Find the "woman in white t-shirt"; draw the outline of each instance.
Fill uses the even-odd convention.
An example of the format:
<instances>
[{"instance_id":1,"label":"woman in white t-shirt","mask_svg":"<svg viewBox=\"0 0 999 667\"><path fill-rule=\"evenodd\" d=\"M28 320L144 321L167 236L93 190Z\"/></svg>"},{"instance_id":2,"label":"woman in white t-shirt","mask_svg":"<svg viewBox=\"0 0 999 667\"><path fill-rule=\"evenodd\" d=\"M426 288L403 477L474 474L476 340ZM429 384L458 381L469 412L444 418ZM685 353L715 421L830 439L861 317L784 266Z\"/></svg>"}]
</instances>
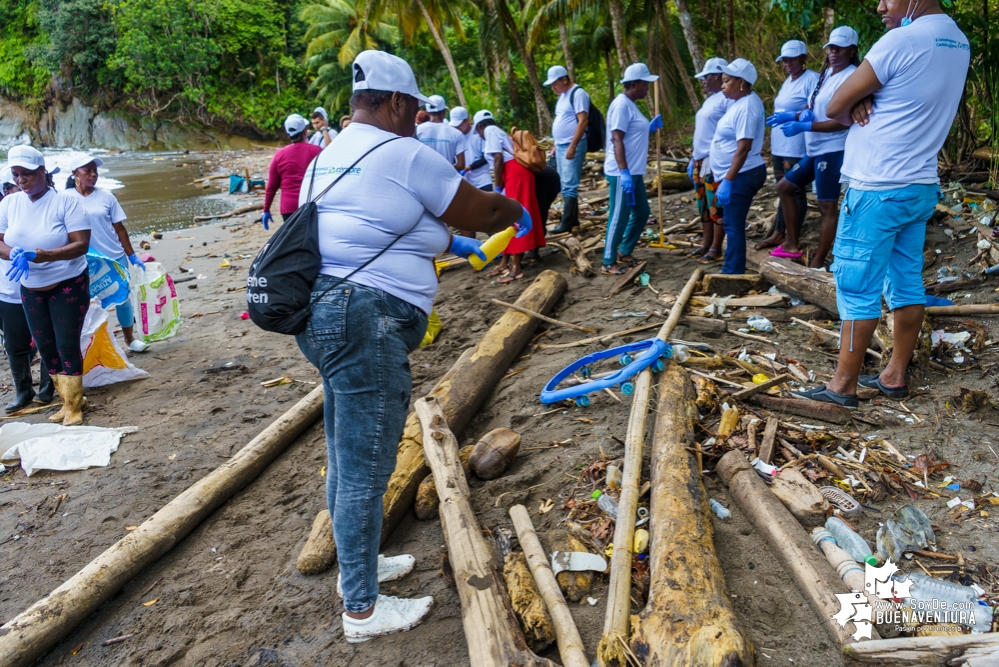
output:
<instances>
[{"instance_id":1,"label":"woman in white t-shirt","mask_svg":"<svg viewBox=\"0 0 999 667\"><path fill-rule=\"evenodd\" d=\"M0 258L11 262L8 279L20 283L21 300L37 349L63 400L63 408L49 421L60 421L67 426L83 423L83 361L80 344L80 336L90 301L86 254L89 245L91 221L84 209L75 199L48 187L44 156L31 146L17 146L8 151L8 164L21 191L0 200Z\"/></svg>"},{"instance_id":2,"label":"woman in white t-shirt","mask_svg":"<svg viewBox=\"0 0 999 667\"><path fill-rule=\"evenodd\" d=\"M519 224L521 233L530 231L531 217L517 202L494 193L485 193L466 182L446 159L413 137L418 106L428 100L420 93L410 66L400 58L378 51L364 51L352 64L354 117L337 138L336 149L323 151L304 175L300 204L330 188L317 202L321 272L313 286L311 315L305 331L295 337L301 350L322 375L325 392L324 417L328 459L326 491L340 569L338 588L344 599L343 625L346 642L355 643L414 627L429 613L433 598L403 599L379 595L379 583L406 575L416 560L408 555L383 558L378 553L382 530L383 496L392 473L409 408L412 380L408 357L421 343L438 286L433 259L447 250L464 257L480 252L478 240L451 235L447 226L491 234Z\"/></svg>"},{"instance_id":3,"label":"woman in white t-shirt","mask_svg":"<svg viewBox=\"0 0 999 667\"><path fill-rule=\"evenodd\" d=\"M800 204L795 196L814 180L821 221L819 245L809 264L810 268L823 269L836 235L839 197L841 192L840 175L846 141L847 127L838 121L827 117L826 108L836 91L858 67L858 32L847 26L840 26L833 30L826 46L826 59L823 71L810 93L808 108L801 111L776 113L768 119L771 124L780 126L780 131L787 137L796 137L804 132L806 157L793 166L778 183L777 190L785 220L798 221ZM772 256L798 260L803 256L799 241L800 230L796 224L788 224L786 228L786 240L771 251Z\"/></svg>"},{"instance_id":4,"label":"woman in white t-shirt","mask_svg":"<svg viewBox=\"0 0 999 667\"><path fill-rule=\"evenodd\" d=\"M145 271L145 266L132 247L124 222L127 218L116 197L109 191L95 187L98 180L98 167L104 164L102 159L82 154L70 167L73 187L67 190L68 195L77 199L90 215L92 226L91 230L90 249L118 263L127 274L129 263ZM134 338L134 316L131 299L127 298L124 302L114 306L126 345L134 352L144 352L149 344Z\"/></svg>"}]
</instances>

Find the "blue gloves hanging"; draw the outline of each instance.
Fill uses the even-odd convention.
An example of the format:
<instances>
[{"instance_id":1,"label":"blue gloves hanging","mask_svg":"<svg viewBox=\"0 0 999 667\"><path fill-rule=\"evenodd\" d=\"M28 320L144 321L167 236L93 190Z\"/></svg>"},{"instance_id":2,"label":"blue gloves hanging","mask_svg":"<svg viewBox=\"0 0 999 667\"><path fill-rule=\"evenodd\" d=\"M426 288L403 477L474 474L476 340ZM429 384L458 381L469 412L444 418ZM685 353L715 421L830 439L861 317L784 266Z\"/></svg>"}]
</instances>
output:
<instances>
[{"instance_id":1,"label":"blue gloves hanging","mask_svg":"<svg viewBox=\"0 0 999 667\"><path fill-rule=\"evenodd\" d=\"M715 193L716 200L721 206L726 206L730 203L732 191L733 183L731 180L725 179L719 183Z\"/></svg>"},{"instance_id":2,"label":"blue gloves hanging","mask_svg":"<svg viewBox=\"0 0 999 667\"><path fill-rule=\"evenodd\" d=\"M516 238L520 238L530 233L533 226L533 221L530 213L527 208L522 205L522 215L520 219L518 219L514 225L517 230Z\"/></svg>"},{"instance_id":3,"label":"blue gloves hanging","mask_svg":"<svg viewBox=\"0 0 999 667\"><path fill-rule=\"evenodd\" d=\"M470 238L453 234L450 249L450 251L457 256L467 259L474 253L481 261L485 262L487 258L480 248L482 242L474 238Z\"/></svg>"},{"instance_id":4,"label":"blue gloves hanging","mask_svg":"<svg viewBox=\"0 0 999 667\"><path fill-rule=\"evenodd\" d=\"M649 134L654 133L663 127L663 122L661 114L656 116L650 121L649 128Z\"/></svg>"},{"instance_id":5,"label":"blue gloves hanging","mask_svg":"<svg viewBox=\"0 0 999 667\"><path fill-rule=\"evenodd\" d=\"M786 137L791 137L796 136L804 132L812 131L813 121L795 121L780 125L780 129Z\"/></svg>"},{"instance_id":6,"label":"blue gloves hanging","mask_svg":"<svg viewBox=\"0 0 999 667\"><path fill-rule=\"evenodd\" d=\"M13 282L18 282L29 275L29 263L37 257L37 253L32 251L26 251L19 247L14 247L10 253L11 268L6 272L6 277Z\"/></svg>"},{"instance_id":7,"label":"blue gloves hanging","mask_svg":"<svg viewBox=\"0 0 999 667\"><path fill-rule=\"evenodd\" d=\"M265 211L262 215L261 221L263 226L265 230L269 230L269 224L274 221L271 213Z\"/></svg>"},{"instance_id":8,"label":"blue gloves hanging","mask_svg":"<svg viewBox=\"0 0 999 667\"><path fill-rule=\"evenodd\" d=\"M687 172L688 176L692 182L696 182L694 178L694 170L695 164L693 158L689 162L687 168Z\"/></svg>"},{"instance_id":9,"label":"blue gloves hanging","mask_svg":"<svg viewBox=\"0 0 999 667\"><path fill-rule=\"evenodd\" d=\"M145 271L146 267L144 263L139 258L136 253L134 253L130 255L129 254L128 259L131 264L136 266Z\"/></svg>"}]
</instances>

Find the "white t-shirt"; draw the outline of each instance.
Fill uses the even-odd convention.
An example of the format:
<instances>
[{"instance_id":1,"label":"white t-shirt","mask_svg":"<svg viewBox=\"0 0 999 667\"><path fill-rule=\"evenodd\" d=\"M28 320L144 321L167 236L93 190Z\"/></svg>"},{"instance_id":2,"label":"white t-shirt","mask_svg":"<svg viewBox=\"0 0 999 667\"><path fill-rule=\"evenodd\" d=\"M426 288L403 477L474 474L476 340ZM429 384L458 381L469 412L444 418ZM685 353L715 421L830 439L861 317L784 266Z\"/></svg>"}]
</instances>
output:
<instances>
[{"instance_id":1,"label":"white t-shirt","mask_svg":"<svg viewBox=\"0 0 999 667\"><path fill-rule=\"evenodd\" d=\"M408 302L429 314L438 287L433 258L447 249L451 237L446 225L438 219L450 205L462 180L453 166L434 151L414 138L397 138L365 157L318 202L319 247L322 258L321 274L345 277L391 243L401 234L406 234L375 261L351 277L351 281L381 290ZM314 192L320 192L369 149L397 136L356 120L342 131L335 150L321 153L317 159ZM307 192L302 188L299 204L305 203ZM306 172L305 179L311 178L311 166Z\"/></svg>"},{"instance_id":2,"label":"white t-shirt","mask_svg":"<svg viewBox=\"0 0 999 667\"><path fill-rule=\"evenodd\" d=\"M80 202L90 216L91 222L91 230L90 249L116 260L124 256L125 251L112 224L124 222L127 218L117 199L111 192L96 187L91 194L85 197L75 189L68 189L64 193Z\"/></svg>"},{"instance_id":3,"label":"white t-shirt","mask_svg":"<svg viewBox=\"0 0 999 667\"><path fill-rule=\"evenodd\" d=\"M806 69L797 79L787 78L782 85L773 103L774 112L797 112L807 108L811 93L814 89L820 75L815 71ZM806 156L805 136L801 134L789 138L776 126L771 132L771 154L779 157L802 158Z\"/></svg>"},{"instance_id":4,"label":"white t-shirt","mask_svg":"<svg viewBox=\"0 0 999 667\"><path fill-rule=\"evenodd\" d=\"M760 152L762 148L765 131L765 111L762 101L754 91L738 100L734 101L717 125L710 150L711 167L715 182L719 182L724 179L732 164L739 140L752 139L751 149L739 173L745 172L764 164Z\"/></svg>"},{"instance_id":5,"label":"white t-shirt","mask_svg":"<svg viewBox=\"0 0 999 667\"><path fill-rule=\"evenodd\" d=\"M492 184L492 179L489 160L486 160L486 164L480 167L473 169L469 169L470 165L484 156L485 140L481 137L472 129L465 135L466 143L465 159L466 165L466 172L465 177L471 185L477 188L481 188Z\"/></svg>"},{"instance_id":6,"label":"white t-shirt","mask_svg":"<svg viewBox=\"0 0 999 667\"><path fill-rule=\"evenodd\" d=\"M552 135L556 145L567 145L571 143L579 123L577 113L589 113L590 98L587 92L577 85L573 85L571 89L559 95L555 107L555 115L552 127Z\"/></svg>"},{"instance_id":7,"label":"white t-shirt","mask_svg":"<svg viewBox=\"0 0 999 667\"><path fill-rule=\"evenodd\" d=\"M649 146L649 121L634 102L622 92L610 104L606 119L606 130L607 136L604 171L607 176L620 176L620 170L617 163L612 140L612 131L617 130L624 132L623 144L629 173L633 176L645 175L647 167Z\"/></svg>"},{"instance_id":8,"label":"white t-shirt","mask_svg":"<svg viewBox=\"0 0 999 667\"><path fill-rule=\"evenodd\" d=\"M19 192L6 197L0 203L0 232L8 246L22 248L26 251L34 251L39 248L49 250L63 247L69 243L69 232L91 231L91 219L82 205L65 191L57 192L50 188L41 198L33 203L25 192ZM73 259L39 263L30 262L28 276L20 282L26 288L38 288L47 287L78 276L88 270L85 255Z\"/></svg>"},{"instance_id":9,"label":"white t-shirt","mask_svg":"<svg viewBox=\"0 0 999 667\"><path fill-rule=\"evenodd\" d=\"M317 131L309 138L308 143L325 148L329 144L325 143L325 139L323 135L322 131ZM330 139L331 142L339 133L331 127L328 128Z\"/></svg>"},{"instance_id":10,"label":"white t-shirt","mask_svg":"<svg viewBox=\"0 0 999 667\"><path fill-rule=\"evenodd\" d=\"M491 164L493 155L497 153L502 153L504 162L508 162L514 159L514 148L512 138L497 125L489 125L484 130L484 145L483 152Z\"/></svg>"},{"instance_id":11,"label":"white t-shirt","mask_svg":"<svg viewBox=\"0 0 999 667\"><path fill-rule=\"evenodd\" d=\"M856 66L850 64L838 73L833 74L832 68L828 68L826 77L819 91L815 97L812 109L814 114L813 122L820 122L830 120L826 113L827 107L835 92L850 75L856 70ZM807 155L813 157L844 150L848 129L836 132L804 132ZM813 87L809 92L809 97L814 89Z\"/></svg>"},{"instance_id":12,"label":"white t-shirt","mask_svg":"<svg viewBox=\"0 0 999 667\"><path fill-rule=\"evenodd\" d=\"M416 137L419 141L444 157L450 165L454 165L458 155L464 153L466 145L465 136L457 129L447 123L425 122L416 127Z\"/></svg>"},{"instance_id":13,"label":"white t-shirt","mask_svg":"<svg viewBox=\"0 0 999 667\"><path fill-rule=\"evenodd\" d=\"M695 126L693 140L693 159L702 160L709 156L711 144L717 124L727 111L732 102L719 91L708 97L697 112L695 118Z\"/></svg>"},{"instance_id":14,"label":"white t-shirt","mask_svg":"<svg viewBox=\"0 0 999 667\"><path fill-rule=\"evenodd\" d=\"M880 38L865 56L883 86L874 95L874 108L868 125L861 127L855 124L849 129L842 172L849 180L879 185L901 185L938 182L937 155L947 137L961 99L970 60L970 46L967 38L948 15L939 14L919 17L908 26L893 29Z\"/></svg>"}]
</instances>

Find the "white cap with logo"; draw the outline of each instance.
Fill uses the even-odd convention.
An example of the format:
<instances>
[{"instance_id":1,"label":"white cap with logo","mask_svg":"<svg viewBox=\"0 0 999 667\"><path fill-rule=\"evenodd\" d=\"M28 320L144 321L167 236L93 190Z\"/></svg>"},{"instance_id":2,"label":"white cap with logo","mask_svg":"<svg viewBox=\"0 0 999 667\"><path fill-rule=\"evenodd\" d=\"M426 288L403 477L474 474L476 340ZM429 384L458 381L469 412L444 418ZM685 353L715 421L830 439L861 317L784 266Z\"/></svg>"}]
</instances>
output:
<instances>
[{"instance_id":1,"label":"white cap with logo","mask_svg":"<svg viewBox=\"0 0 999 667\"><path fill-rule=\"evenodd\" d=\"M481 122L488 119L494 119L492 112L488 110L481 110L476 112L473 118L473 125L476 126Z\"/></svg>"},{"instance_id":2,"label":"white cap with logo","mask_svg":"<svg viewBox=\"0 0 999 667\"><path fill-rule=\"evenodd\" d=\"M328 116L327 112L322 106L314 108L313 114L320 114L328 123Z\"/></svg>"},{"instance_id":3,"label":"white cap with logo","mask_svg":"<svg viewBox=\"0 0 999 667\"><path fill-rule=\"evenodd\" d=\"M69 165L70 173L93 162L97 168L104 164L103 160L100 158L94 157L84 153L81 153L74 155Z\"/></svg>"},{"instance_id":4,"label":"white cap with logo","mask_svg":"<svg viewBox=\"0 0 999 667\"><path fill-rule=\"evenodd\" d=\"M46 165L44 157L38 150L31 146L27 145L19 145L10 149L7 154L7 166L10 168L17 166L31 170L35 170Z\"/></svg>"},{"instance_id":5,"label":"white cap with logo","mask_svg":"<svg viewBox=\"0 0 999 667\"><path fill-rule=\"evenodd\" d=\"M741 78L751 85L755 83L758 77L756 69L752 63L743 58L739 58L722 68L723 72L731 76Z\"/></svg>"},{"instance_id":6,"label":"white cap with logo","mask_svg":"<svg viewBox=\"0 0 999 667\"><path fill-rule=\"evenodd\" d=\"M352 91L365 90L371 90L403 93L412 96L422 103L426 103L430 100L419 92L414 73L408 63L399 57L378 50L368 50L359 54L352 65Z\"/></svg>"},{"instance_id":7,"label":"white cap with logo","mask_svg":"<svg viewBox=\"0 0 999 667\"><path fill-rule=\"evenodd\" d=\"M447 110L446 102L442 95L430 95L425 106L426 111L430 113L436 113L443 112Z\"/></svg>"},{"instance_id":8,"label":"white cap with logo","mask_svg":"<svg viewBox=\"0 0 999 667\"><path fill-rule=\"evenodd\" d=\"M451 109L450 114L449 123L452 127L456 127L469 118L468 112L466 108L461 106Z\"/></svg>"},{"instance_id":9,"label":"white cap with logo","mask_svg":"<svg viewBox=\"0 0 999 667\"><path fill-rule=\"evenodd\" d=\"M776 62L779 62L785 58L793 58L804 55L808 55L807 46L802 40L789 40L783 44L780 54L776 59Z\"/></svg>"},{"instance_id":10,"label":"white cap with logo","mask_svg":"<svg viewBox=\"0 0 999 667\"><path fill-rule=\"evenodd\" d=\"M284 122L284 127L288 136L294 136L301 133L305 129L308 124L305 118L296 113L288 116Z\"/></svg>"},{"instance_id":11,"label":"white cap with logo","mask_svg":"<svg viewBox=\"0 0 999 667\"><path fill-rule=\"evenodd\" d=\"M634 63L626 68L621 83L625 83L640 80L648 82L655 82L660 76L651 74L646 64L642 63Z\"/></svg>"},{"instance_id":12,"label":"white cap with logo","mask_svg":"<svg viewBox=\"0 0 999 667\"><path fill-rule=\"evenodd\" d=\"M727 65L728 61L723 58L718 57L714 57L706 60L703 70L695 75L695 78L702 79L712 74L719 74L723 73L723 67Z\"/></svg>"},{"instance_id":13,"label":"white cap with logo","mask_svg":"<svg viewBox=\"0 0 999 667\"><path fill-rule=\"evenodd\" d=\"M848 26L841 26L834 29L830 34L829 41L825 44L823 48L833 45L843 48L850 46L858 46L859 36L856 30Z\"/></svg>"},{"instance_id":14,"label":"white cap with logo","mask_svg":"<svg viewBox=\"0 0 999 667\"><path fill-rule=\"evenodd\" d=\"M552 85L555 81L568 76L568 72L566 68L560 65L554 65L547 70L547 78L543 85L548 86Z\"/></svg>"}]
</instances>

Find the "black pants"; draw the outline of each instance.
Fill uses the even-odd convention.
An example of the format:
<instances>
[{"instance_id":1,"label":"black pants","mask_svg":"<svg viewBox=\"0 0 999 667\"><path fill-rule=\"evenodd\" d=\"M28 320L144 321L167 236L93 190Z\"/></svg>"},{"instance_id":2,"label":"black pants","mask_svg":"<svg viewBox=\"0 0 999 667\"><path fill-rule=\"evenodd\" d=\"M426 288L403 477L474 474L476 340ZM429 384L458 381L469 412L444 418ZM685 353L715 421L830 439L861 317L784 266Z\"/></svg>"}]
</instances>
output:
<instances>
[{"instance_id":1,"label":"black pants","mask_svg":"<svg viewBox=\"0 0 999 667\"><path fill-rule=\"evenodd\" d=\"M81 330L90 304L88 271L84 271L80 276L62 281L52 289L41 291L33 291L21 286L21 295L24 312L43 365L51 375L59 374L75 376L83 375L83 361L80 343Z\"/></svg>"},{"instance_id":2,"label":"black pants","mask_svg":"<svg viewBox=\"0 0 999 667\"><path fill-rule=\"evenodd\" d=\"M784 177L786 172L792 168L803 158L796 158L772 156L772 165L775 181L779 183ZM797 229L800 231L807 215L807 202L806 193L803 188L798 188L795 193L794 197L798 206ZM776 230L782 233L786 231L786 225L782 209L779 205L776 215Z\"/></svg>"},{"instance_id":3,"label":"black pants","mask_svg":"<svg viewBox=\"0 0 999 667\"><path fill-rule=\"evenodd\" d=\"M541 219L541 223L543 226L547 224L550 207L561 192L561 181L557 170L550 166L546 166L545 169L535 173L536 191L536 197L538 202Z\"/></svg>"},{"instance_id":4,"label":"black pants","mask_svg":"<svg viewBox=\"0 0 999 667\"><path fill-rule=\"evenodd\" d=\"M22 304L14 304L0 301L0 327L3 333L3 343L8 357L29 357L32 352L32 339L31 334Z\"/></svg>"}]
</instances>

